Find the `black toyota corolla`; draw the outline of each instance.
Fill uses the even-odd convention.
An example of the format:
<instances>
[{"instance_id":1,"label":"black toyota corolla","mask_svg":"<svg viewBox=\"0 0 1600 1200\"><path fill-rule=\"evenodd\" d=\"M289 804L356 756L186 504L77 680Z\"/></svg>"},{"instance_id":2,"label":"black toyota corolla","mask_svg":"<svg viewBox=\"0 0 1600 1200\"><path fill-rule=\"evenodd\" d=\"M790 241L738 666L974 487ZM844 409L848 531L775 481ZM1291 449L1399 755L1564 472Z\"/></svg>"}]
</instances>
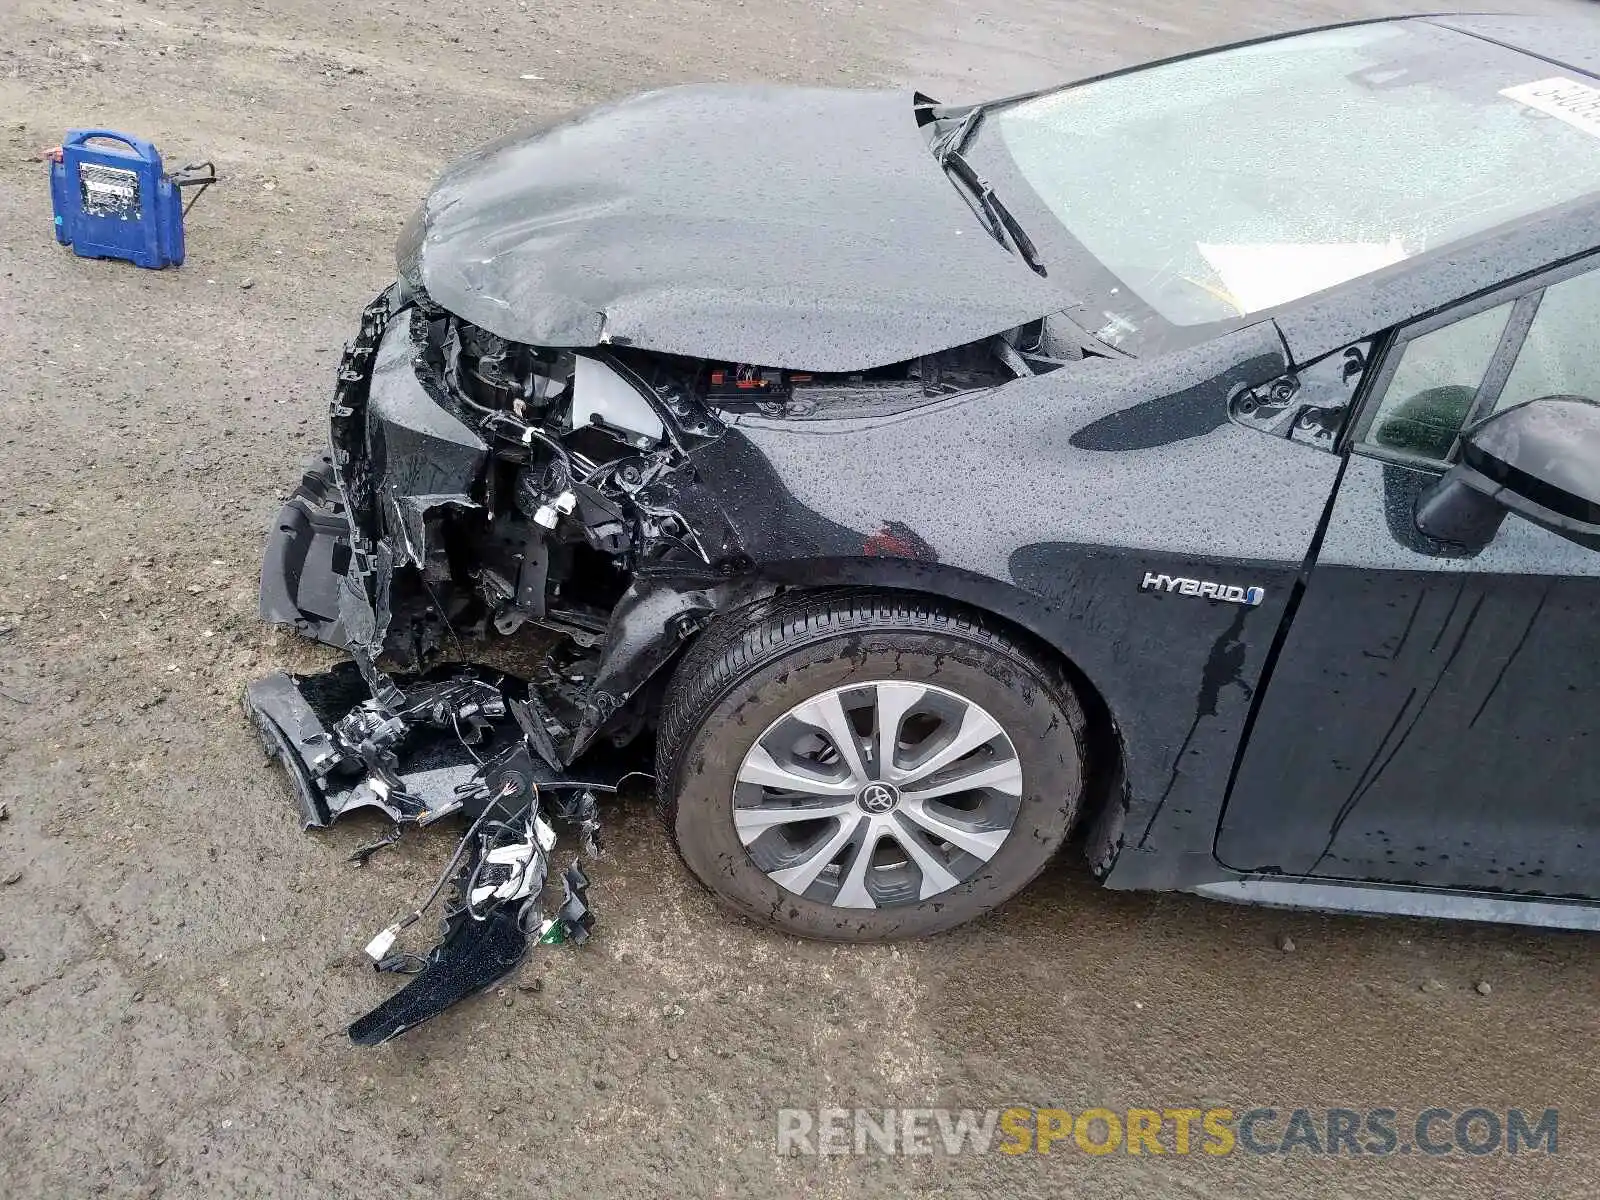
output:
<instances>
[{"instance_id":1,"label":"black toyota corolla","mask_svg":"<svg viewBox=\"0 0 1600 1200\"><path fill-rule=\"evenodd\" d=\"M338 685L276 676L252 688L251 707L292 773L309 825L364 805L418 823L516 793L525 780L486 772L496 730L514 730L513 758L554 796L640 763L653 772L660 811L690 871L740 912L801 935L861 940L940 931L999 905L1071 842L1106 885L1334 909L1600 927L1600 21L1440 16L1355 24L1231 46L995 103L950 107L914 93L691 86L647 94L494 143L447 170L401 237L398 281L369 306L337 376L329 451L280 514L262 576L263 613L352 654ZM466 890L486 902L533 892L503 820ZM469 750L476 791L418 752L420 731ZM496 675L483 665L511 646L528 652L526 669Z\"/></svg>"}]
</instances>

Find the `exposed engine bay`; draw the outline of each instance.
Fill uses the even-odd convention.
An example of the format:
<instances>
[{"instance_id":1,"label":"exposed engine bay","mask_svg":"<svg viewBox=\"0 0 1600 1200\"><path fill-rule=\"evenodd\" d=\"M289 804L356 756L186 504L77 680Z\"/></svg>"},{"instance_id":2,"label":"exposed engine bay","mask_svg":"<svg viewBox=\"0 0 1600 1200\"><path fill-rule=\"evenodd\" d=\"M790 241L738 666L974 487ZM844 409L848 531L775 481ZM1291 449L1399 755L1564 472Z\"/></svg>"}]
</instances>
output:
<instances>
[{"instance_id":1,"label":"exposed engine bay","mask_svg":"<svg viewBox=\"0 0 1600 1200\"><path fill-rule=\"evenodd\" d=\"M402 828L456 817L472 823L446 875L455 874L441 941L427 957L391 953L393 941L429 904L376 937L368 953L380 969L420 968L418 979L350 1029L357 1042L379 1043L506 975L534 939L583 941L592 923L576 862L554 919L539 908L557 823L573 826L597 852L598 798L648 771L649 686L688 639L717 614L778 590L762 579L720 494L702 483L700 458L746 416L790 421L889 416L1049 370L1083 354L1081 344L1052 345L1044 325L881 368L836 374L686 359L613 346L576 352L522 346L465 323L399 282L369 305L340 366L331 413L331 451L311 467L279 514L262 569L262 615L350 653L353 663L318 676L270 675L249 687L245 704L293 783L307 827L324 827L348 810L375 809L396 824L393 835L357 853L358 859L395 840ZM461 664L481 659L486 643L517 636L542 652L525 677ZM919 548L888 530L882 553L916 555Z\"/></svg>"}]
</instances>

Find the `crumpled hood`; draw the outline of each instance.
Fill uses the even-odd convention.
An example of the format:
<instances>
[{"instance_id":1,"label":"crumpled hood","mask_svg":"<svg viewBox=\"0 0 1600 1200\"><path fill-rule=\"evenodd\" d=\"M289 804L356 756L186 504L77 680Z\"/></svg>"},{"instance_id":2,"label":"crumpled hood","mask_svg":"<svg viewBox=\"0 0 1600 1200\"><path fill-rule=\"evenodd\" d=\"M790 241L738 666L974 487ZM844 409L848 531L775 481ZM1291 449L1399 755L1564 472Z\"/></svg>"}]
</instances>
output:
<instances>
[{"instance_id":1,"label":"crumpled hood","mask_svg":"<svg viewBox=\"0 0 1600 1200\"><path fill-rule=\"evenodd\" d=\"M915 121L910 93L696 85L648 93L543 128L518 132L469 155L444 173L400 237L400 272L445 309L504 338L536 346L583 347L606 342L711 359L820 371L859 371L990 336L1065 307L1071 297L996 244L940 169Z\"/></svg>"}]
</instances>

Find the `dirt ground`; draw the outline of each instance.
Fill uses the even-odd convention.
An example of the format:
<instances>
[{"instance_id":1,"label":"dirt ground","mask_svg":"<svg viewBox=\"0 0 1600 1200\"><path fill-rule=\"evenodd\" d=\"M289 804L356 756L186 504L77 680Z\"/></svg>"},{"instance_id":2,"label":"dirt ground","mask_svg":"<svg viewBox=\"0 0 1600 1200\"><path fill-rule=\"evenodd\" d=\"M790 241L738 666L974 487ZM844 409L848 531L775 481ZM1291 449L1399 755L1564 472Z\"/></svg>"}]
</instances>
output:
<instances>
[{"instance_id":1,"label":"dirt ground","mask_svg":"<svg viewBox=\"0 0 1600 1200\"><path fill-rule=\"evenodd\" d=\"M611 813L612 852L593 871L601 929L588 947L538 950L506 993L477 999L377 1052L350 1047L343 1027L395 986L363 965L359 947L430 880L451 846L447 834L418 835L359 870L343 859L380 827L361 823L308 837L238 708L242 684L273 667L316 663L317 651L258 624L254 589L262 535L303 458L322 444L331 368L363 302L391 279L393 236L435 172L454 156L522 121L668 82L753 79L846 85L913 82L946 99L1001 93L1271 28L1405 7L1344 2L1006 0L993 5L795 0L383 0L361 5L305 0L2 0L0 11L0 426L0 801L0 1196L954 1195L958 1196L1453 1197L1600 1195L1599 958L1592 936L1237 910L1190 897L1099 893L1065 862L997 917L927 942L860 949L789 941L731 918L690 881L645 807ZM1512 1158L1142 1157L779 1157L777 1108L1012 1104L1087 1106L1561 1107L1559 1153ZM224 179L192 212L187 266L161 274L75 258L52 243L46 173L34 153L83 124L148 135L176 162L212 157Z\"/></svg>"}]
</instances>

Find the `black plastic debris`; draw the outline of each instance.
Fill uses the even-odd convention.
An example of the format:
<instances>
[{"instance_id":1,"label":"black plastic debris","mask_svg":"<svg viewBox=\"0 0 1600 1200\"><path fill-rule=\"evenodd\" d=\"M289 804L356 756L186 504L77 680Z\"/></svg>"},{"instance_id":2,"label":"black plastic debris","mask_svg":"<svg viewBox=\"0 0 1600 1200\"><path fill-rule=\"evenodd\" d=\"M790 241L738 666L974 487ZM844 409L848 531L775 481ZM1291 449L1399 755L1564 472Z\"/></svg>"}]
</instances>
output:
<instances>
[{"instance_id":1,"label":"black plastic debris","mask_svg":"<svg viewBox=\"0 0 1600 1200\"><path fill-rule=\"evenodd\" d=\"M515 913L500 908L481 921L458 920L445 940L434 948L421 972L398 992L349 1026L349 1038L358 1045L377 1046L466 998L488 988L515 969L527 953L528 937Z\"/></svg>"},{"instance_id":2,"label":"black plastic debris","mask_svg":"<svg viewBox=\"0 0 1600 1200\"><path fill-rule=\"evenodd\" d=\"M596 922L587 898L589 879L575 859L562 875L563 897L552 917L541 907L558 826L572 829L591 858L600 854L598 794L614 793L633 772L634 756L614 751L596 768L577 764L557 770L539 743L524 681L480 668L458 666L414 678L378 676L378 696L360 662L349 662L314 676L274 673L248 686L244 701L269 753L283 765L296 794L305 826L321 828L352 810L379 810L395 823L390 833L349 856L358 863L399 840L407 825L430 825L451 817L468 822L465 833L429 895L412 911L380 932L365 948L377 971L415 974L416 978L350 1027L351 1040L363 1045L378 1045L501 980L523 960L530 943L586 942ZM395 950L395 943L444 897L439 940L425 955Z\"/></svg>"},{"instance_id":3,"label":"black plastic debris","mask_svg":"<svg viewBox=\"0 0 1600 1200\"><path fill-rule=\"evenodd\" d=\"M564 885L565 897L556 919L567 940L580 944L587 940L596 922L587 902L589 880L576 859L564 874Z\"/></svg>"}]
</instances>

